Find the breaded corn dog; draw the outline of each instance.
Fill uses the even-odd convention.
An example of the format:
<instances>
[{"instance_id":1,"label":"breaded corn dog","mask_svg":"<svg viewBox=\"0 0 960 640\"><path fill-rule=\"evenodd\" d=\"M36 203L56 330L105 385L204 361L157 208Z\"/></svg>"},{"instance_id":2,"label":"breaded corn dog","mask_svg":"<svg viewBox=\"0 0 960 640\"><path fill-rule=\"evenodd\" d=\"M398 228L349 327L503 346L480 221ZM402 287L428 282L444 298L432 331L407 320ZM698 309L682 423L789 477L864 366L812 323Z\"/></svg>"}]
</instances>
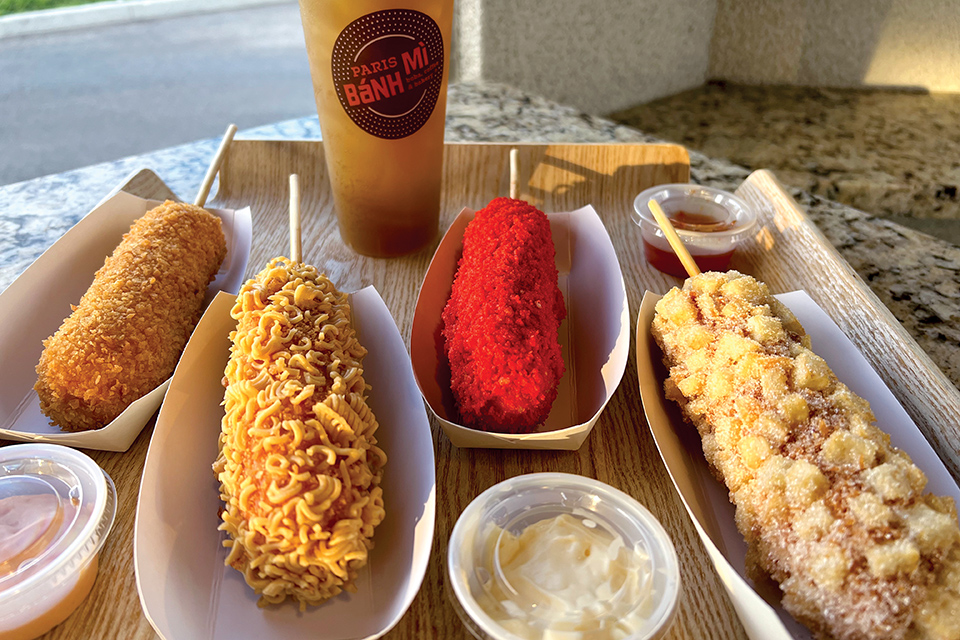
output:
<instances>
[{"instance_id":1,"label":"breaded corn dog","mask_svg":"<svg viewBox=\"0 0 960 640\"><path fill-rule=\"evenodd\" d=\"M260 605L280 603L289 596L300 602L301 610L352 588L359 569L366 564L374 529L384 518L381 477L386 458L374 435L378 425L365 400L366 389L361 362L366 350L356 341L346 294L341 293L314 268L278 257L242 288L231 314L238 322L224 379L226 386L219 457L214 465L224 506L220 528L230 536L223 543L231 550L225 562L243 573L247 583L262 595Z\"/></svg>"},{"instance_id":2,"label":"breaded corn dog","mask_svg":"<svg viewBox=\"0 0 960 640\"><path fill-rule=\"evenodd\" d=\"M557 283L558 273L555 264L555 251L547 216L528 203L508 198L496 198L476 214L464 233L463 251L450 296L442 314L444 347L451 369L451 388L464 425L485 430L508 432L528 432L546 419L558 392L558 386L565 369L557 331L567 312Z\"/></svg>"},{"instance_id":3,"label":"breaded corn dog","mask_svg":"<svg viewBox=\"0 0 960 640\"><path fill-rule=\"evenodd\" d=\"M38 380L35 386L43 413L61 428L72 431L96 429L109 423L134 401L156 387L171 375L182 351L201 314L207 285L213 280L227 252L220 219L195 205L167 201L139 218L95 275L93 283L55 334L43 342L45 348L37 367Z\"/></svg>"},{"instance_id":4,"label":"breaded corn dog","mask_svg":"<svg viewBox=\"0 0 960 640\"><path fill-rule=\"evenodd\" d=\"M868 404L839 382L824 360L811 351L809 338L791 312L768 293L765 284L733 271L726 273L707 273L688 279L682 289L674 288L658 302L652 330L671 372L664 388L700 433L706 458L730 492L738 527L748 542L748 568L757 578L767 573L781 585L784 607L819 637L848 640L919 638L954 640L960 639L960 532L954 500L923 493L927 478L875 423Z\"/></svg>"}]
</instances>

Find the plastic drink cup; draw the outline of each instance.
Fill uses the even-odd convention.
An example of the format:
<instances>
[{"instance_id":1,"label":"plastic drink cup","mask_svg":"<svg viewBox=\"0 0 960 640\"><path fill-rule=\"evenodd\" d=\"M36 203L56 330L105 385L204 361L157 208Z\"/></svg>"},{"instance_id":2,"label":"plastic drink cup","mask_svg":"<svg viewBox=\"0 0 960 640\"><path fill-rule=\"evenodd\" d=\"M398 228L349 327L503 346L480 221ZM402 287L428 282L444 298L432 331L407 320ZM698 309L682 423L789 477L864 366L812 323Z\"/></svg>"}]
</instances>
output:
<instances>
[{"instance_id":1,"label":"plastic drink cup","mask_svg":"<svg viewBox=\"0 0 960 640\"><path fill-rule=\"evenodd\" d=\"M437 236L443 155L443 142L453 5L454 0L300 0L301 13L324 146L325 159L341 236L347 245L362 255L388 257L411 253L429 244Z\"/></svg>"}]
</instances>

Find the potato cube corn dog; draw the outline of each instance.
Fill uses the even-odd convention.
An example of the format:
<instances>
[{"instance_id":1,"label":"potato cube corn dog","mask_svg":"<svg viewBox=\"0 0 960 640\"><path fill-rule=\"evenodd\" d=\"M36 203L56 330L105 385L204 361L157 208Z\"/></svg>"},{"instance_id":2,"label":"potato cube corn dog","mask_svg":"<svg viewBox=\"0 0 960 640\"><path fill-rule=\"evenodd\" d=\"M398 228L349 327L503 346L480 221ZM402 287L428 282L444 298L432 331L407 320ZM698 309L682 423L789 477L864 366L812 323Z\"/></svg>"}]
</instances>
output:
<instances>
[{"instance_id":1,"label":"potato cube corn dog","mask_svg":"<svg viewBox=\"0 0 960 640\"><path fill-rule=\"evenodd\" d=\"M810 339L790 311L770 295L764 284L734 271L726 273L705 273L688 279L682 289L674 288L658 302L652 330L671 372L664 389L699 431L707 461L729 490L738 528L748 541L748 568L757 578L768 574L780 584L785 608L819 637L855 640L873 638L960 639L960 532L954 500L923 493L927 479L906 454L891 445L889 436L876 426L868 404L839 381L823 359L810 350Z\"/></svg>"}]
</instances>

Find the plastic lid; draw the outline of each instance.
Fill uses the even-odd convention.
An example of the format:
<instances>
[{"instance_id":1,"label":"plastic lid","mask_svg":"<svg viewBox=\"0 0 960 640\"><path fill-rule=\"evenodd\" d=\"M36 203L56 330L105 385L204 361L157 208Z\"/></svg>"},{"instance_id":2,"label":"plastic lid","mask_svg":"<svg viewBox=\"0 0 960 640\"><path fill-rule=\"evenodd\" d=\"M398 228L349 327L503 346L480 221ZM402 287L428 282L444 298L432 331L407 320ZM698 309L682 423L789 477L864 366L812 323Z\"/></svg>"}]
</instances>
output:
<instances>
[{"instance_id":1,"label":"plastic lid","mask_svg":"<svg viewBox=\"0 0 960 640\"><path fill-rule=\"evenodd\" d=\"M692 184L666 184L650 188L639 194L634 201L633 220L642 228L648 224L659 231L659 226L649 208L648 202L652 199L658 202L666 215L674 222L678 233L686 241L693 240L695 244L708 239L715 241L721 238L730 243L735 243L744 237L756 224L756 215L744 201L731 193L715 188ZM690 214L692 219L686 224L677 224L676 216L681 212Z\"/></svg>"},{"instance_id":2,"label":"plastic lid","mask_svg":"<svg viewBox=\"0 0 960 640\"><path fill-rule=\"evenodd\" d=\"M25 444L0 447L0 605L36 587L52 589L74 577L100 550L113 523L116 510L116 494L112 480L92 459L80 452L61 445L45 444Z\"/></svg>"},{"instance_id":3,"label":"plastic lid","mask_svg":"<svg viewBox=\"0 0 960 640\"><path fill-rule=\"evenodd\" d=\"M463 511L452 532L448 553L448 569L451 598L463 622L478 639L546 638L561 632L578 632L592 638L615 637L636 640L657 638L664 634L675 614L679 592L679 570L676 553L666 532L653 515L633 498L599 481L571 474L541 473L513 477L483 492Z\"/></svg>"}]
</instances>

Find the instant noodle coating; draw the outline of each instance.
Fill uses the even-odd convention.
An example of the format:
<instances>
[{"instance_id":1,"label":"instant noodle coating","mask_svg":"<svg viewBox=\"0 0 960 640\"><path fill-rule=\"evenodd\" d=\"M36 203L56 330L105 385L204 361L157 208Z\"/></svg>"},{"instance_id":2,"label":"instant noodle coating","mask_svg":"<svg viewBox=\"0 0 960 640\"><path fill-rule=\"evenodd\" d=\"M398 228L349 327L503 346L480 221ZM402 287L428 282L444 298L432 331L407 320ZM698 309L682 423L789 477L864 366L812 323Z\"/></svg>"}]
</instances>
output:
<instances>
[{"instance_id":1,"label":"instant noodle coating","mask_svg":"<svg viewBox=\"0 0 960 640\"><path fill-rule=\"evenodd\" d=\"M222 520L220 527L229 536L223 543L231 549L225 562L242 572L248 584L261 594L260 605L281 603L290 596L303 608L316 605L352 587L360 568L366 564L374 530L385 516L380 482L386 458L374 435L378 424L366 401L362 359L366 352L354 336L347 296L313 267L278 258L242 287L232 312L238 328L231 335L231 354L225 373L224 415L220 440L220 455L213 466L221 484Z\"/></svg>"}]
</instances>

